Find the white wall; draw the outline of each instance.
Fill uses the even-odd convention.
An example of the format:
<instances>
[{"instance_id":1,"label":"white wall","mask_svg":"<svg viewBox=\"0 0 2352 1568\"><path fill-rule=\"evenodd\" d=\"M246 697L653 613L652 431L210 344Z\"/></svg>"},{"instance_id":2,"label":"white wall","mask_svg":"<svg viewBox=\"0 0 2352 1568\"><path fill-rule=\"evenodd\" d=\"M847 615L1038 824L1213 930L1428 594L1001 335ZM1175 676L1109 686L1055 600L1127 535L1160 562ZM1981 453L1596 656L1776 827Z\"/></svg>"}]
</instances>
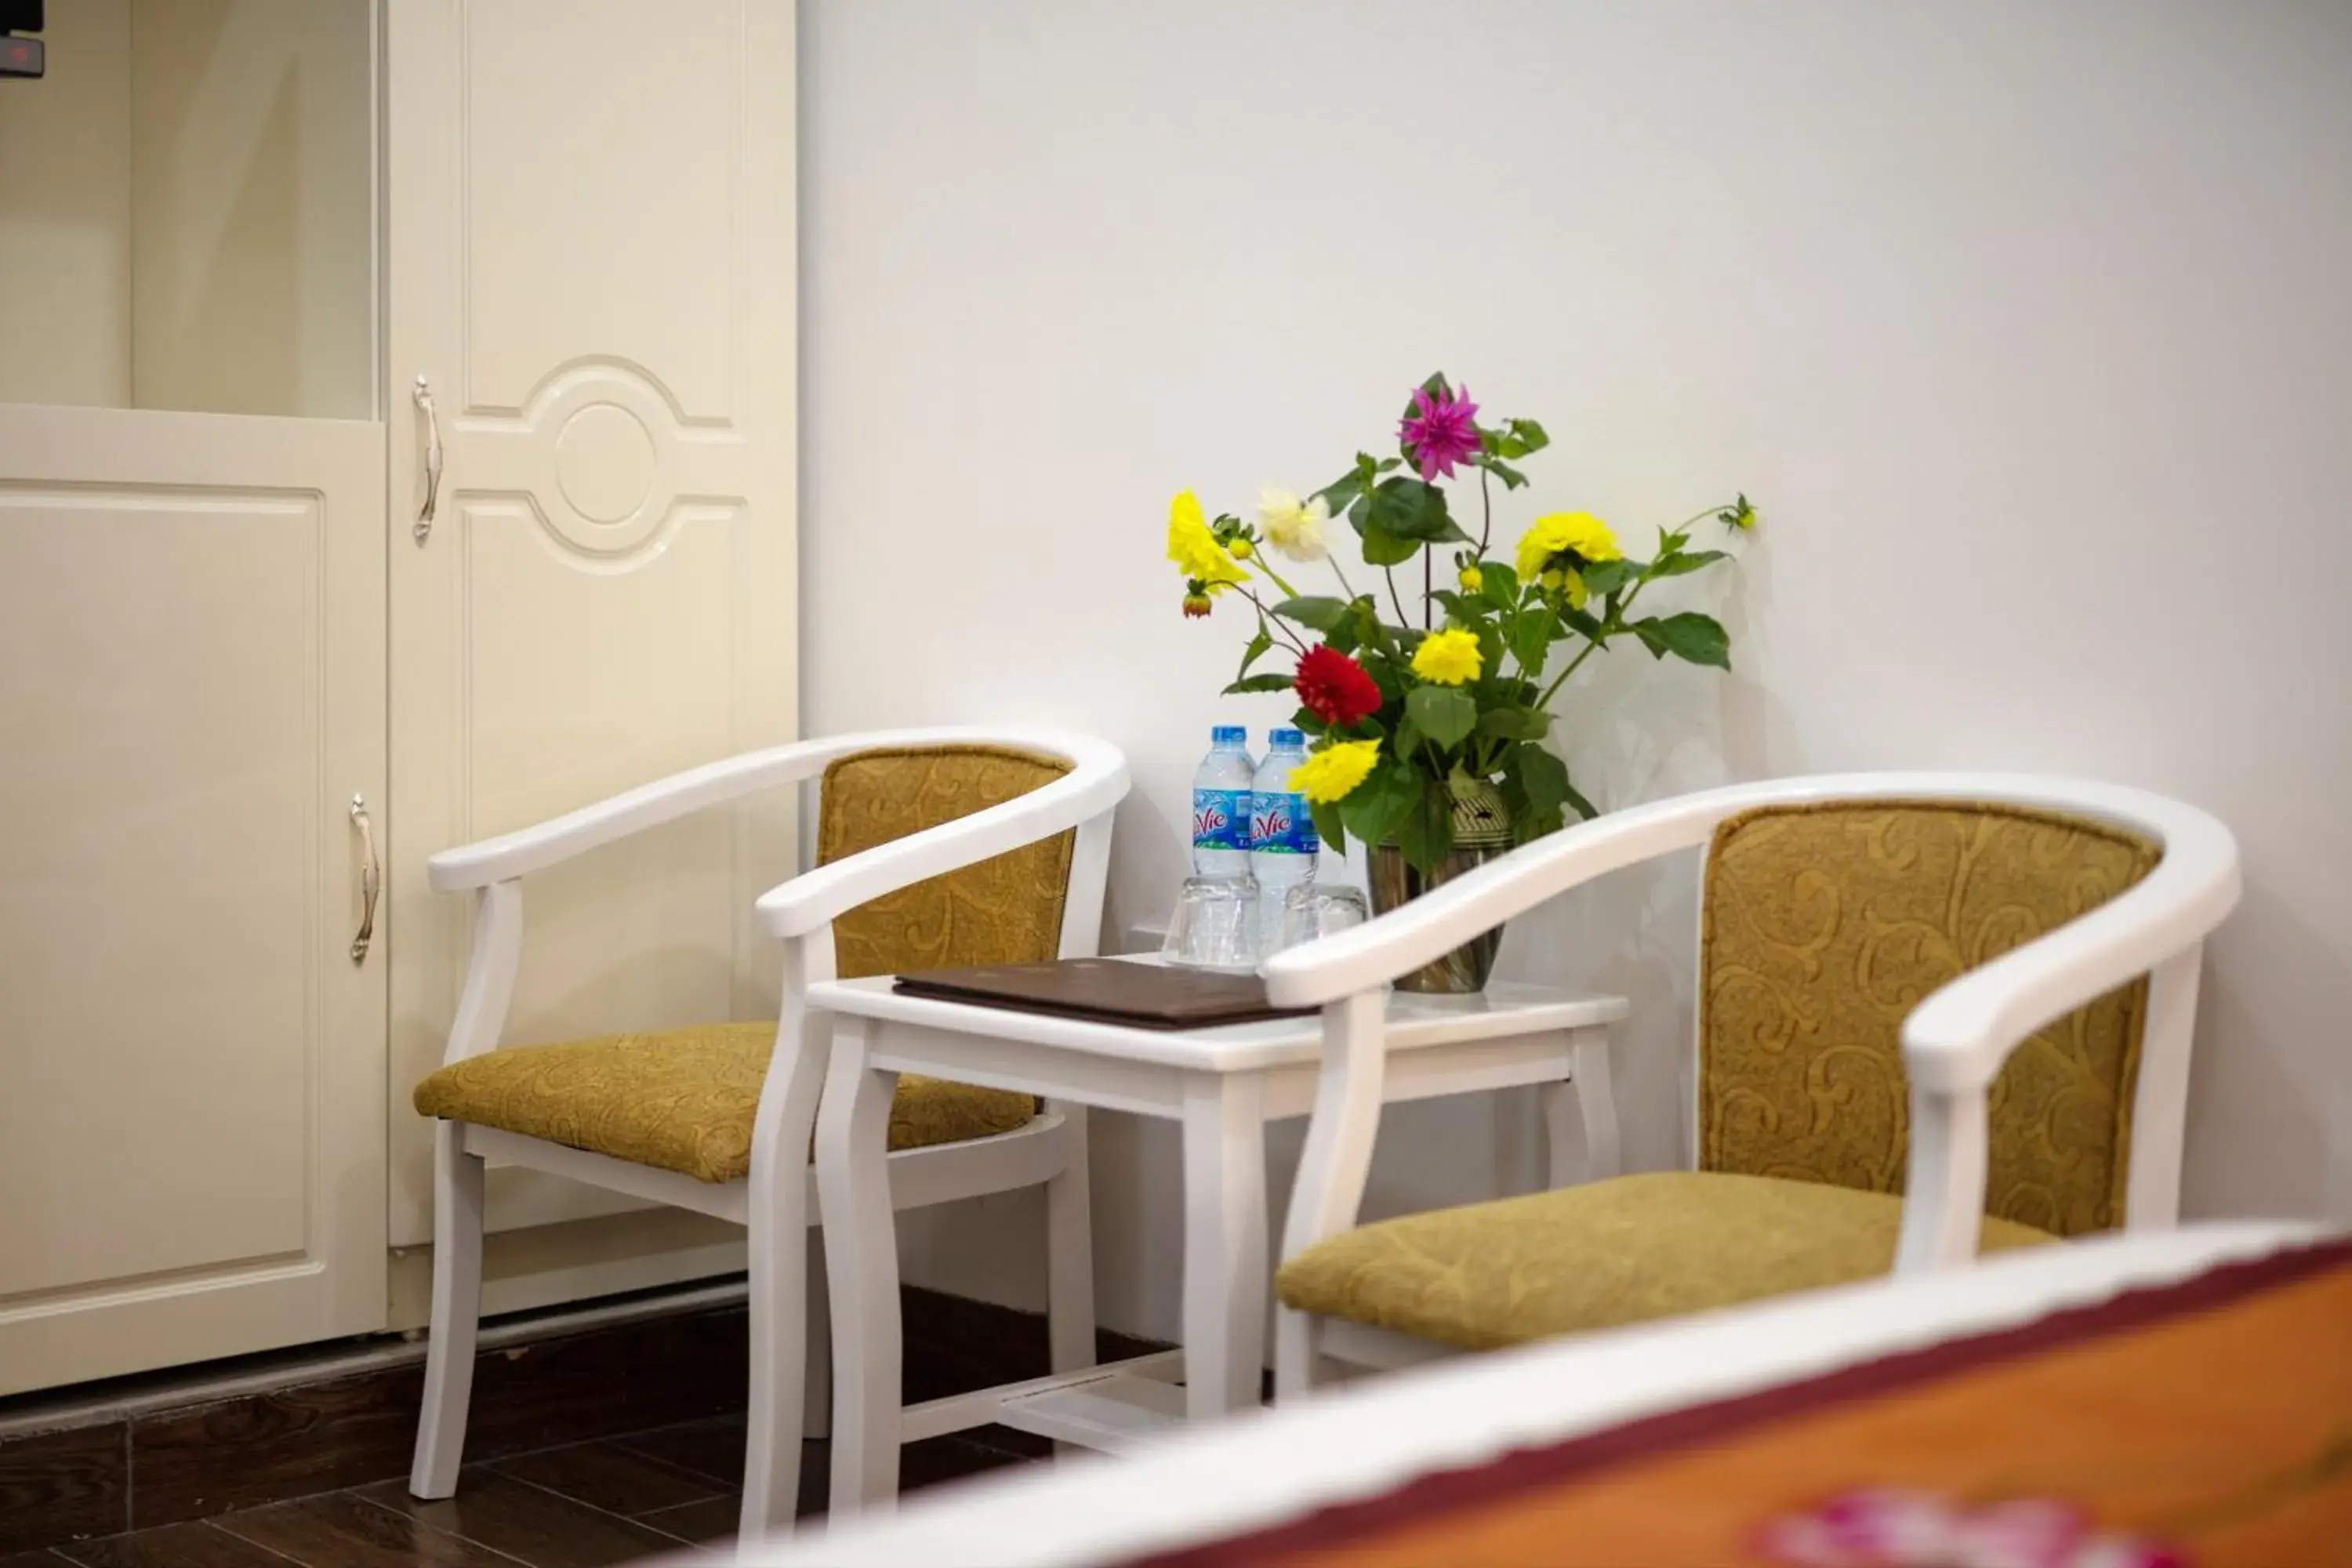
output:
<instances>
[{"instance_id":1,"label":"white wall","mask_svg":"<svg viewBox=\"0 0 2352 1568\"><path fill-rule=\"evenodd\" d=\"M1236 616L1185 623L1160 547L1171 490L1240 510L1264 482L1318 485L1387 429L1408 385L1442 366L1489 406L1549 426L1531 505L1589 507L1636 534L1742 487L1768 521L1722 598L1738 672L1729 680L1625 650L1570 688L1559 710L1576 776L1606 806L1734 777L1911 764L2057 771L2146 784L2214 808L2242 836L2249 889L2210 957L2193 1091L2186 1204L2190 1215L2352 1213L2352 7L2321 3L1654 4L1202 3L1179 6L811 0L803 7L805 701L812 731L950 719L1050 720L1091 728L1129 749L1139 788L1118 825L1113 927L1158 913L1181 870L1186 779L1213 718L1281 719L1280 699L1220 701L1243 630ZM1616 1047L1632 1160L1674 1162L1691 1013L1692 875L1679 865L1588 890L1513 930L1506 969L1624 990L1639 1010ZM1173 1139L1122 1127L1097 1138L1105 1316L1127 1328L1173 1332ZM1391 1118L1375 1176L1383 1207L1477 1194L1494 1183L1493 1139L1518 1112L1460 1104ZM912 1277L1035 1302L1034 1210L1014 1199L910 1238Z\"/></svg>"}]
</instances>

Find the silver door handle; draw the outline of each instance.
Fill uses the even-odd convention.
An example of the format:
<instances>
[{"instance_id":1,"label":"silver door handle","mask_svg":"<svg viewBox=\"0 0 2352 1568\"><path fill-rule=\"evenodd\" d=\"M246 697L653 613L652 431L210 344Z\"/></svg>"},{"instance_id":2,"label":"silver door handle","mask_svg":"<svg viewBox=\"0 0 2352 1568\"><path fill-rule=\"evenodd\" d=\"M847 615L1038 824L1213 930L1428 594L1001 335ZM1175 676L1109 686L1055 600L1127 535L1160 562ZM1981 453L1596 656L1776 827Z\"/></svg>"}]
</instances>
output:
<instances>
[{"instance_id":1,"label":"silver door handle","mask_svg":"<svg viewBox=\"0 0 2352 1568\"><path fill-rule=\"evenodd\" d=\"M437 493L444 465L444 451L434 402L425 375L421 373L416 376L412 397L425 422L425 490L420 511L413 528L414 538L420 546L427 541L437 510Z\"/></svg>"},{"instance_id":2,"label":"silver door handle","mask_svg":"<svg viewBox=\"0 0 2352 1568\"><path fill-rule=\"evenodd\" d=\"M371 943L381 888L381 868L373 840L371 822L362 795L354 794L348 813L358 830L365 859L362 874L362 912L360 927L351 945L350 957L355 964L363 962Z\"/></svg>"}]
</instances>

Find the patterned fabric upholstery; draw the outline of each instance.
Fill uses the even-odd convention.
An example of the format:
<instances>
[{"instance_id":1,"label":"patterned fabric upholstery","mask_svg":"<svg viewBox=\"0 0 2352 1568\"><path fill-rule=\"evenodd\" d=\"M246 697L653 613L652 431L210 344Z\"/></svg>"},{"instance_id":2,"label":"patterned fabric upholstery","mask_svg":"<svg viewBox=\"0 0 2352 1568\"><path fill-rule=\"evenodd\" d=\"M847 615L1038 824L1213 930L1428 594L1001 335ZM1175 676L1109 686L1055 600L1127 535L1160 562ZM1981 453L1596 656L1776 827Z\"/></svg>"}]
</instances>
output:
<instances>
[{"instance_id":1,"label":"patterned fabric upholstery","mask_svg":"<svg viewBox=\"0 0 2352 1568\"><path fill-rule=\"evenodd\" d=\"M492 1051L438 1070L418 1084L414 1100L419 1113L491 1127L719 1184L748 1174L754 1117L776 1031L772 1022L751 1022L693 1026L649 1034L628 1034ZM900 1075L887 1133L890 1149L922 1147L1013 1131L1032 1119L1034 1100L1026 1094Z\"/></svg>"},{"instance_id":2,"label":"patterned fabric upholstery","mask_svg":"<svg viewBox=\"0 0 2352 1568\"><path fill-rule=\"evenodd\" d=\"M772 1022L709 1025L500 1049L440 1069L419 1083L413 1100L420 1114L489 1126L721 1184L748 1173L752 1121L776 1028ZM844 978L943 967L1051 959L1057 952L1074 835L1066 833L867 902L835 921L836 971ZM835 761L822 781L817 859L823 864L1020 796L1068 772L1066 762L1006 749L962 745L867 751ZM1036 1104L1030 1095L901 1075L891 1112L889 1148L929 1146L1012 1131L1031 1120Z\"/></svg>"},{"instance_id":3,"label":"patterned fabric upholstery","mask_svg":"<svg viewBox=\"0 0 2352 1568\"><path fill-rule=\"evenodd\" d=\"M835 921L837 973L844 978L936 968L1042 961L1056 956L1075 835L1066 833L870 901ZM1067 773L1066 763L1007 749L959 746L866 752L835 761L824 775L816 856L820 865L1020 796Z\"/></svg>"},{"instance_id":4,"label":"patterned fabric upholstery","mask_svg":"<svg viewBox=\"0 0 2352 1568\"><path fill-rule=\"evenodd\" d=\"M1726 821L1714 837L1702 906L1699 1171L1640 1176L1367 1226L1312 1247L1281 1269L1277 1289L1287 1305L1474 1349L1638 1321L1881 1274L1891 1268L1908 1144L1908 1098L1899 1047L1902 1019L1942 984L2120 895L2158 864L2157 846L2102 824L2033 809L1979 804L1876 801L1767 807ZM1992 1087L1985 1248L2022 1245L2121 1225L2146 990L2142 978L2050 1025L2016 1048Z\"/></svg>"},{"instance_id":5,"label":"patterned fabric upholstery","mask_svg":"<svg viewBox=\"0 0 2352 1568\"><path fill-rule=\"evenodd\" d=\"M1906 1163L1908 1098L1898 1043L1901 1022L1921 999L1949 980L2119 895L2151 871L2160 856L2154 844L2100 824L2020 807L1920 803L1832 803L1758 810L1718 828L1708 867L1702 931L1700 1167L1899 1193ZM1990 1089L1988 1213L2066 1237L2120 1225L2146 987L2143 978L2051 1025L2017 1047Z\"/></svg>"},{"instance_id":6,"label":"patterned fabric upholstery","mask_svg":"<svg viewBox=\"0 0 2352 1568\"><path fill-rule=\"evenodd\" d=\"M1343 1233L1295 1258L1279 1271L1276 1289L1285 1304L1308 1312L1378 1326L1469 1351L1717 1308L1790 1291L1885 1275L1892 1267L1902 1207L1900 1198L1817 1183L1706 1173L1661 1173L1629 1176L1465 1207L1410 1215ZM2025 1226L1988 1217L1979 1242L1988 1250L2051 1242L2054 1238Z\"/></svg>"}]
</instances>

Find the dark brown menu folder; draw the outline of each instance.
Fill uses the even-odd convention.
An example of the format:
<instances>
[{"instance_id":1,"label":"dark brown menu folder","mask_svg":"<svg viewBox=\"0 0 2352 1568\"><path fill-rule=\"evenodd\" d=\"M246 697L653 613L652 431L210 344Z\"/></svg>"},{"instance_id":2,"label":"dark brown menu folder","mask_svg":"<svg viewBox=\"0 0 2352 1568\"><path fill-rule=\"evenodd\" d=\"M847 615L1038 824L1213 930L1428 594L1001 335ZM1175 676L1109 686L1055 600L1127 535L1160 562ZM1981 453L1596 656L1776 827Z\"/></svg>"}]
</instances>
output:
<instances>
[{"instance_id":1,"label":"dark brown menu folder","mask_svg":"<svg viewBox=\"0 0 2352 1568\"><path fill-rule=\"evenodd\" d=\"M1317 1008L1282 1009L1269 1005L1263 981L1254 974L1218 972L1103 958L1078 958L1051 962L933 971L897 976L894 989L909 994L1156 1029L1185 1029L1313 1015Z\"/></svg>"}]
</instances>

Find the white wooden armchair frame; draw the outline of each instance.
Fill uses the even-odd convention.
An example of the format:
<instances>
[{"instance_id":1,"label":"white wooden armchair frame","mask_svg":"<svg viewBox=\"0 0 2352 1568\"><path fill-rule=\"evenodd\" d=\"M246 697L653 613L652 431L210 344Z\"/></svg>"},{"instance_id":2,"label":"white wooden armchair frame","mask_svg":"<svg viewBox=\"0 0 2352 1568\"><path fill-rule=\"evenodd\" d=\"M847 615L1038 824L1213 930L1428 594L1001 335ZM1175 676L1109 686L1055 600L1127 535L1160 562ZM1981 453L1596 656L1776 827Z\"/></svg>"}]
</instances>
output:
<instances>
[{"instance_id":1,"label":"white wooden armchair frame","mask_svg":"<svg viewBox=\"0 0 2352 1568\"><path fill-rule=\"evenodd\" d=\"M1389 983L1484 931L1598 876L1668 853L1704 846L1726 818L1758 806L1863 800L1980 802L2057 809L2150 837L2162 849L2158 866L2123 895L1944 984L1906 1016L1900 1040L1910 1094L1909 1170L1894 1272L1907 1277L1972 1260L1987 1190L1988 1089L2012 1050L2042 1026L2145 973L2150 980L2134 1103L2126 1201L2127 1230L2169 1229L2177 1221L2185 1103L2203 939L2234 906L2241 888L2236 844L2227 827L2202 811L2139 789L2050 777L1936 772L1830 775L1727 786L1612 813L1521 847L1372 922L1275 956L1262 969L1275 1005L1323 1008L1323 1068L1282 1244L1285 1260L1357 1224L1381 1104L1383 994ZM1323 1359L1391 1367L1450 1352L1409 1336L1278 1308L1276 1352L1277 1395L1307 1392Z\"/></svg>"},{"instance_id":2,"label":"white wooden armchair frame","mask_svg":"<svg viewBox=\"0 0 2352 1568\"><path fill-rule=\"evenodd\" d=\"M1075 828L1059 941L1061 956L1094 955L1098 944L1113 809L1129 786L1122 754L1103 742L1062 732L988 728L927 728L825 738L748 752L641 786L527 829L432 856L427 879L436 892L472 891L476 902L470 956L444 1061L450 1065L498 1047L521 959L521 878L676 818L816 776L835 760L880 749L978 745L1015 749L1070 763L1066 774L1019 797L811 869L766 892L755 904L761 925L783 944L782 1001L774 1051L756 1111L750 1176L724 1185L485 1126L445 1121L436 1124L434 1275L426 1379L409 1489L424 1499L451 1496L461 1463L479 1314L486 1159L520 1164L749 1227L750 1401L740 1535L747 1544L789 1529L794 1514L805 1412L825 1407L829 1351L809 1343L823 1294L811 1289L807 1229L819 1219L808 1155L830 1050L830 1018L804 1008L807 986L835 975L834 920L884 894ZM1057 1370L1095 1358L1085 1108L1049 1101L1045 1113L1013 1132L889 1154L890 1205L895 1210L1041 1184L1047 1189L1050 1330Z\"/></svg>"}]
</instances>

